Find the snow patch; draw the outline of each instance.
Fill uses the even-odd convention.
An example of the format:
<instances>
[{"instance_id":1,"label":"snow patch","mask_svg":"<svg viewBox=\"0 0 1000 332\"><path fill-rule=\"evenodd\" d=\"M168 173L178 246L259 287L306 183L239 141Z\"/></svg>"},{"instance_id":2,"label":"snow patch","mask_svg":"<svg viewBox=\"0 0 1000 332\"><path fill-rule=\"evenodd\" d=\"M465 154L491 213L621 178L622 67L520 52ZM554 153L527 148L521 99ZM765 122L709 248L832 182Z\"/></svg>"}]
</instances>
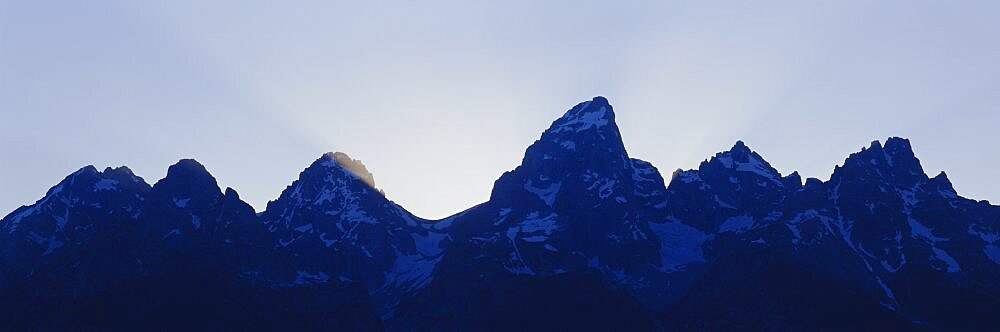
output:
<instances>
[{"instance_id":1,"label":"snow patch","mask_svg":"<svg viewBox=\"0 0 1000 332\"><path fill-rule=\"evenodd\" d=\"M692 183L697 181L701 181L700 175L694 172L690 172L684 171L686 172L682 172L678 173L677 178L682 182L687 184Z\"/></svg>"},{"instance_id":2,"label":"snow patch","mask_svg":"<svg viewBox=\"0 0 1000 332\"><path fill-rule=\"evenodd\" d=\"M589 107L591 102L587 102L576 112L575 116L560 118L561 123L556 126L552 132L554 133L569 132L580 132L594 127L599 128L605 126L609 123L609 119L607 119L607 107L602 107L595 111L586 111Z\"/></svg>"},{"instance_id":3,"label":"snow patch","mask_svg":"<svg viewBox=\"0 0 1000 332\"><path fill-rule=\"evenodd\" d=\"M979 231L975 229L975 225L970 225L967 231L969 235L974 235L980 237L984 242L989 243L994 243L1000 240L1000 234L996 233L991 233Z\"/></svg>"},{"instance_id":4,"label":"snow patch","mask_svg":"<svg viewBox=\"0 0 1000 332\"><path fill-rule=\"evenodd\" d=\"M596 188L599 196L602 200L608 198L614 191L614 187L618 181L611 179L607 178L603 178L594 182L587 190L593 190Z\"/></svg>"},{"instance_id":5,"label":"snow patch","mask_svg":"<svg viewBox=\"0 0 1000 332\"><path fill-rule=\"evenodd\" d=\"M313 227L314 226L310 223L311 224L305 224L294 228L294 230L300 233L304 233L310 231Z\"/></svg>"},{"instance_id":6,"label":"snow patch","mask_svg":"<svg viewBox=\"0 0 1000 332\"><path fill-rule=\"evenodd\" d=\"M173 201L176 207L183 208L185 208L188 204L191 199L189 198L180 199L176 198L173 198Z\"/></svg>"},{"instance_id":7,"label":"snow patch","mask_svg":"<svg viewBox=\"0 0 1000 332\"><path fill-rule=\"evenodd\" d=\"M161 237L161 240L165 239L171 236L176 235L178 236L181 235L181 231L178 229L176 227Z\"/></svg>"},{"instance_id":8,"label":"snow patch","mask_svg":"<svg viewBox=\"0 0 1000 332\"><path fill-rule=\"evenodd\" d=\"M425 256L438 256L443 250L440 245L443 240L449 236L444 233L427 232L426 236L415 233L411 233L410 235L414 242L419 253Z\"/></svg>"},{"instance_id":9,"label":"snow patch","mask_svg":"<svg viewBox=\"0 0 1000 332\"><path fill-rule=\"evenodd\" d=\"M443 255L435 258L428 258L421 255L398 255L394 263L392 270L387 274L383 288L389 287L397 289L404 289L408 291L412 291L422 288L428 284L433 280L432 274L437 265L443 257Z\"/></svg>"},{"instance_id":10,"label":"snow patch","mask_svg":"<svg viewBox=\"0 0 1000 332\"><path fill-rule=\"evenodd\" d=\"M720 207L725 208L732 209L736 209L736 207L732 205L727 202L721 200L718 196L719 195L715 195L714 198L715 201Z\"/></svg>"},{"instance_id":11,"label":"snow patch","mask_svg":"<svg viewBox=\"0 0 1000 332\"><path fill-rule=\"evenodd\" d=\"M60 241L54 237L48 239L48 247L42 255L44 256L48 256L50 254L55 250L64 246L64 242Z\"/></svg>"},{"instance_id":12,"label":"snow patch","mask_svg":"<svg viewBox=\"0 0 1000 332\"><path fill-rule=\"evenodd\" d=\"M719 156L715 158L718 161L726 168L732 168L733 166L733 160L729 155L725 155L723 156Z\"/></svg>"},{"instance_id":13,"label":"snow patch","mask_svg":"<svg viewBox=\"0 0 1000 332\"><path fill-rule=\"evenodd\" d=\"M926 226L920 223L916 220L911 217L908 219L908 223L911 229L911 237L916 238L921 237L933 243L936 242L945 241L948 239L944 238L938 237L933 234L933 229Z\"/></svg>"},{"instance_id":14,"label":"snow patch","mask_svg":"<svg viewBox=\"0 0 1000 332\"><path fill-rule=\"evenodd\" d=\"M734 232L739 233L750 229L754 225L755 221L753 217L744 215L745 216L737 216L728 218L725 222L719 226L718 233Z\"/></svg>"},{"instance_id":15,"label":"snow patch","mask_svg":"<svg viewBox=\"0 0 1000 332\"><path fill-rule=\"evenodd\" d=\"M325 283L330 280L330 276L321 271L313 273L313 272L298 270L296 278L292 283L293 286L304 285L312 285L316 284Z\"/></svg>"},{"instance_id":16,"label":"snow patch","mask_svg":"<svg viewBox=\"0 0 1000 332\"><path fill-rule=\"evenodd\" d=\"M780 184L778 177L781 175L775 173L772 169L754 155L750 154L747 162L736 162L736 170L742 172L750 172Z\"/></svg>"},{"instance_id":17,"label":"snow patch","mask_svg":"<svg viewBox=\"0 0 1000 332\"><path fill-rule=\"evenodd\" d=\"M660 250L662 266L661 271L668 272L682 271L686 265L698 262L704 262L705 260L702 248L703 243L709 239L709 236L694 228L684 224L676 220L671 220L661 223L649 223L650 228L660 239L661 246Z\"/></svg>"},{"instance_id":18,"label":"snow patch","mask_svg":"<svg viewBox=\"0 0 1000 332\"><path fill-rule=\"evenodd\" d=\"M541 232L546 235L550 235L559 228L556 222L558 215L555 213L551 213L543 218L539 218L540 213L536 212L533 212L528 215L526 219L520 223L520 231L526 233L534 233Z\"/></svg>"},{"instance_id":19,"label":"snow patch","mask_svg":"<svg viewBox=\"0 0 1000 332\"><path fill-rule=\"evenodd\" d=\"M98 181L93 185L93 191L97 192L98 191L114 191L118 190L117 186L119 183L118 181L111 179L102 179Z\"/></svg>"},{"instance_id":20,"label":"snow patch","mask_svg":"<svg viewBox=\"0 0 1000 332\"><path fill-rule=\"evenodd\" d=\"M29 232L28 237L30 240L36 244L40 245L44 243L49 239L45 237L40 235L33 231Z\"/></svg>"},{"instance_id":21,"label":"snow patch","mask_svg":"<svg viewBox=\"0 0 1000 332\"><path fill-rule=\"evenodd\" d=\"M327 233L323 232L324 233L321 233L319 237L322 242L323 242L325 247L329 247L336 243L338 241L331 239L327 239L326 237Z\"/></svg>"},{"instance_id":22,"label":"snow patch","mask_svg":"<svg viewBox=\"0 0 1000 332\"><path fill-rule=\"evenodd\" d=\"M510 253L511 263L520 263L515 266L509 266L504 264L505 269L512 273L519 274L525 274L534 275L535 273L528 265L521 255L516 239L519 232L519 226L515 226L507 229L506 236L512 248L512 252Z\"/></svg>"},{"instance_id":23,"label":"snow patch","mask_svg":"<svg viewBox=\"0 0 1000 332\"><path fill-rule=\"evenodd\" d=\"M881 278L877 277L875 279L886 295L893 303L898 303L896 299L892 290L883 282ZM892 306L886 306L891 309L892 309Z\"/></svg>"},{"instance_id":24,"label":"snow patch","mask_svg":"<svg viewBox=\"0 0 1000 332\"><path fill-rule=\"evenodd\" d=\"M543 235L534 235L536 236L523 237L520 239L524 241L534 243L547 241L548 237Z\"/></svg>"},{"instance_id":25,"label":"snow patch","mask_svg":"<svg viewBox=\"0 0 1000 332\"><path fill-rule=\"evenodd\" d=\"M555 182L544 188L539 188L534 186L532 180L528 180L524 185L524 189L536 195L537 196L550 207L552 206L561 187L562 182Z\"/></svg>"},{"instance_id":26,"label":"snow patch","mask_svg":"<svg viewBox=\"0 0 1000 332\"><path fill-rule=\"evenodd\" d=\"M946 251L935 246L932 249L936 258L946 264L948 273L955 273L961 271L961 269L957 261L950 255Z\"/></svg>"},{"instance_id":27,"label":"snow patch","mask_svg":"<svg viewBox=\"0 0 1000 332\"><path fill-rule=\"evenodd\" d=\"M989 244L984 247L984 252L988 258L996 264L1000 265L1000 248L993 244Z\"/></svg>"}]
</instances>

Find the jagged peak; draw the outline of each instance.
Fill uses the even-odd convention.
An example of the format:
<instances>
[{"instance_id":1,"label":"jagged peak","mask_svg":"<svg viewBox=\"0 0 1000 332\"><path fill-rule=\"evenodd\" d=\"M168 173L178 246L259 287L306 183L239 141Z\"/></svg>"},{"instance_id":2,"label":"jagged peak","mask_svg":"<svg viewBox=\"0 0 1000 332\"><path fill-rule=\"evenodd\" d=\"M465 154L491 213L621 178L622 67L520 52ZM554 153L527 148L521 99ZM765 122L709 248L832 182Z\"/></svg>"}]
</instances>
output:
<instances>
[{"instance_id":1,"label":"jagged peak","mask_svg":"<svg viewBox=\"0 0 1000 332\"><path fill-rule=\"evenodd\" d=\"M957 192L954 188L952 183L945 172L941 171L939 174L934 177L929 179L925 188L932 188L942 195L943 197L950 198L957 198L958 196Z\"/></svg>"},{"instance_id":2,"label":"jagged peak","mask_svg":"<svg viewBox=\"0 0 1000 332\"><path fill-rule=\"evenodd\" d=\"M741 140L737 140L734 144L730 151L731 152L744 151L742 152L750 153L752 152L749 147L747 147L745 143Z\"/></svg>"},{"instance_id":3,"label":"jagged peak","mask_svg":"<svg viewBox=\"0 0 1000 332\"><path fill-rule=\"evenodd\" d=\"M361 181L373 189L377 190L373 174L368 170L361 160L354 159L345 153L339 152L326 152L309 167L321 167L330 169L335 167Z\"/></svg>"},{"instance_id":4,"label":"jagged peak","mask_svg":"<svg viewBox=\"0 0 1000 332\"><path fill-rule=\"evenodd\" d=\"M862 151L872 150L879 151L883 149L883 147L880 141L878 140L873 140L869 145L867 148L863 147Z\"/></svg>"},{"instance_id":5,"label":"jagged peak","mask_svg":"<svg viewBox=\"0 0 1000 332\"><path fill-rule=\"evenodd\" d=\"M551 170L550 165L554 163L563 164L563 172L573 170L577 171L586 170L618 172L631 172L631 163L614 120L613 110L604 97L596 97L592 100L577 104L562 117L553 122L549 129L542 134L540 139L529 146L526 150L519 169L531 169L538 171L546 169Z\"/></svg>"},{"instance_id":6,"label":"jagged peak","mask_svg":"<svg viewBox=\"0 0 1000 332\"><path fill-rule=\"evenodd\" d=\"M793 171L793 172L782 178L782 182L786 188L795 189L799 189L803 187L801 175L797 171Z\"/></svg>"},{"instance_id":7,"label":"jagged peak","mask_svg":"<svg viewBox=\"0 0 1000 332\"><path fill-rule=\"evenodd\" d=\"M719 152L709 159L708 162L717 161L723 163L728 169L733 167L732 161L736 161L744 163L750 162L754 159L758 159L758 161L766 163L761 156L752 150L741 140L737 140L729 150Z\"/></svg>"},{"instance_id":8,"label":"jagged peak","mask_svg":"<svg viewBox=\"0 0 1000 332\"><path fill-rule=\"evenodd\" d=\"M884 149L887 155L887 160L891 163L895 160L914 160L916 159L909 140L907 139L896 137L891 137L886 140L884 147Z\"/></svg>"},{"instance_id":9,"label":"jagged peak","mask_svg":"<svg viewBox=\"0 0 1000 332\"><path fill-rule=\"evenodd\" d=\"M904 160L916 159L909 140L904 138L896 137L889 137L886 141L884 145L878 140L872 141L868 147L862 147L861 151L856 153L851 154L848 160L855 156L859 157L878 158L884 159L890 166L897 160Z\"/></svg>"},{"instance_id":10,"label":"jagged peak","mask_svg":"<svg viewBox=\"0 0 1000 332\"><path fill-rule=\"evenodd\" d=\"M909 139L904 138L896 136L893 136L886 139L886 144L885 142L884 148L889 149L900 148L904 148L907 150L911 150L911 147Z\"/></svg>"},{"instance_id":11,"label":"jagged peak","mask_svg":"<svg viewBox=\"0 0 1000 332\"><path fill-rule=\"evenodd\" d=\"M120 176L137 177L132 170L125 166L113 167L105 167L104 171L100 171L93 165L87 165L75 171L69 175L70 177L75 176L103 176L107 177L114 176Z\"/></svg>"},{"instance_id":12,"label":"jagged peak","mask_svg":"<svg viewBox=\"0 0 1000 332\"><path fill-rule=\"evenodd\" d=\"M174 164L168 167L167 177L185 175L209 175L209 173L205 167L200 163L193 159L182 159Z\"/></svg>"},{"instance_id":13,"label":"jagged peak","mask_svg":"<svg viewBox=\"0 0 1000 332\"><path fill-rule=\"evenodd\" d=\"M662 176L658 168L650 162L643 160L635 158L630 158L634 174L634 178L647 178L647 179L651 176L658 178L661 183L662 181Z\"/></svg>"},{"instance_id":14,"label":"jagged peak","mask_svg":"<svg viewBox=\"0 0 1000 332\"><path fill-rule=\"evenodd\" d=\"M298 177L282 191L278 198L269 201L261 214L267 220L277 220L294 210L303 207L325 209L329 212L329 204L339 204L359 198L369 199L373 197L382 202L387 201L384 192L376 188L373 175L367 169L361 161L354 159L342 152L327 152L322 154L306 168L300 172Z\"/></svg>"},{"instance_id":15,"label":"jagged peak","mask_svg":"<svg viewBox=\"0 0 1000 332\"><path fill-rule=\"evenodd\" d=\"M69 175L70 177L74 176L87 175L95 175L100 173L94 165L87 165L83 167L82 167Z\"/></svg>"},{"instance_id":16,"label":"jagged peak","mask_svg":"<svg viewBox=\"0 0 1000 332\"><path fill-rule=\"evenodd\" d=\"M698 170L686 170L678 168L672 172L670 182L672 185L674 181L678 180L684 183L690 183L702 180L701 179Z\"/></svg>"},{"instance_id":17,"label":"jagged peak","mask_svg":"<svg viewBox=\"0 0 1000 332\"><path fill-rule=\"evenodd\" d=\"M776 181L780 183L781 174L774 168L761 156L748 147L743 141L738 140L730 150L717 153L715 156L701 163L698 171L707 171L709 168L722 166L722 168L745 172L751 172Z\"/></svg>"},{"instance_id":18,"label":"jagged peak","mask_svg":"<svg viewBox=\"0 0 1000 332\"><path fill-rule=\"evenodd\" d=\"M939 174L932 178L940 181L948 181L950 184L950 180L947 175L945 171L940 171Z\"/></svg>"},{"instance_id":19,"label":"jagged peak","mask_svg":"<svg viewBox=\"0 0 1000 332\"><path fill-rule=\"evenodd\" d=\"M615 125L615 115L612 107L606 98L598 96L589 101L581 102L569 110L560 118L555 121L546 132L553 133L553 134L567 132L582 132L591 129L601 130L609 125Z\"/></svg>"},{"instance_id":20,"label":"jagged peak","mask_svg":"<svg viewBox=\"0 0 1000 332\"><path fill-rule=\"evenodd\" d=\"M118 167L106 167L103 171L102 173L123 174L126 175L131 175L135 176L131 169L126 166L120 166Z\"/></svg>"},{"instance_id":21,"label":"jagged peak","mask_svg":"<svg viewBox=\"0 0 1000 332\"><path fill-rule=\"evenodd\" d=\"M182 159L170 166L169 165L166 177L156 182L153 186L153 191L162 193L203 194L209 194L213 197L221 195L221 191L216 180L202 164L193 159Z\"/></svg>"},{"instance_id":22,"label":"jagged peak","mask_svg":"<svg viewBox=\"0 0 1000 332\"><path fill-rule=\"evenodd\" d=\"M730 156L737 161L742 162L759 162L765 164L769 167L771 166L758 154L750 148L741 140L737 140L731 148L726 152L721 153L721 154Z\"/></svg>"},{"instance_id":23,"label":"jagged peak","mask_svg":"<svg viewBox=\"0 0 1000 332\"><path fill-rule=\"evenodd\" d=\"M57 194L64 191L65 189L73 187L80 183L89 183L97 181L101 177L102 173L93 165L87 165L71 173L58 183L46 192L46 196Z\"/></svg>"},{"instance_id":24,"label":"jagged peak","mask_svg":"<svg viewBox=\"0 0 1000 332\"><path fill-rule=\"evenodd\" d=\"M918 159L914 155L912 148L908 139L897 137L889 137L884 144L877 140L873 141L867 148L863 147L859 152L852 153L845 161L843 165L835 167L834 172L835 176L849 168L878 170L878 174L885 176L891 176L899 180L903 180L908 185L912 185L912 182L927 178Z\"/></svg>"},{"instance_id":25,"label":"jagged peak","mask_svg":"<svg viewBox=\"0 0 1000 332\"><path fill-rule=\"evenodd\" d=\"M61 181L46 192L46 196L53 195L68 189L74 190L81 189L88 189L93 192L116 189L118 184L122 183L130 185L139 185L138 190L143 190L148 189L149 185L140 177L136 176L131 170L124 166L114 168L110 167L106 167L104 171L100 171L93 165L87 165L70 174Z\"/></svg>"}]
</instances>

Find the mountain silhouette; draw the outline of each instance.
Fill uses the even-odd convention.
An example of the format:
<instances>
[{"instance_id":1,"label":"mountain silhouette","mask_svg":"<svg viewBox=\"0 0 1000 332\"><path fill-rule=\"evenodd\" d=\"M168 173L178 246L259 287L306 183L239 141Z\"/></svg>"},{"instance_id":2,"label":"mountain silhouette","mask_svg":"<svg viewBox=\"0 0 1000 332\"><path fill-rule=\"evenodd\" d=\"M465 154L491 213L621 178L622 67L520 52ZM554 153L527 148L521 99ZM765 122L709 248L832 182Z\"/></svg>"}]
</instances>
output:
<instances>
[{"instance_id":1,"label":"mountain silhouette","mask_svg":"<svg viewBox=\"0 0 1000 332\"><path fill-rule=\"evenodd\" d=\"M169 167L166 177L150 185L127 168L84 167L59 182L34 204L16 209L0 220L0 330L258 329L263 330L823 330L990 330L1000 324L993 308L1000 307L1000 207L960 196L944 172L930 178L924 171L908 140L895 137L871 143L835 167L829 181L781 173L742 141L702 162L697 169L674 171L666 181L654 165L628 155L610 103L601 96L572 107L527 148L520 165L496 179L489 200L441 220L422 220L391 200L362 162L340 152L322 154L258 214L231 188L222 189L203 164L186 158Z\"/></svg>"}]
</instances>

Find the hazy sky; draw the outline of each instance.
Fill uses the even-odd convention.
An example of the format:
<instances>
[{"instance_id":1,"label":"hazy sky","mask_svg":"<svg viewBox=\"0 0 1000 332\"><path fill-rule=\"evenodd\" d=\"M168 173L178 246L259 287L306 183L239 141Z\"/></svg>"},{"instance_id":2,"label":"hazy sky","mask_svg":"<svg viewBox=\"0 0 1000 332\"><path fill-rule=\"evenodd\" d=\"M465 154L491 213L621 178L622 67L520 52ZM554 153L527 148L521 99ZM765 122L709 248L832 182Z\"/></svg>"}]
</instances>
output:
<instances>
[{"instance_id":1,"label":"hazy sky","mask_svg":"<svg viewBox=\"0 0 1000 332\"><path fill-rule=\"evenodd\" d=\"M1000 202L1000 135L1000 2L922 1L642 2L538 1L294 1L173 2L0 0L0 216L35 200L66 175L89 163L99 167L127 165L151 184L164 176L169 165L189 156L205 164L222 185L233 187L259 211L324 151L343 151L364 162L390 198L422 217L440 218L486 200L496 177L519 164L524 150L549 124L576 103L603 94L613 103L630 156L652 161L667 178L675 168L695 168L700 161L742 139L780 171L827 179L834 166L872 140L895 136L908 137L928 173L946 170L961 195Z\"/></svg>"}]
</instances>

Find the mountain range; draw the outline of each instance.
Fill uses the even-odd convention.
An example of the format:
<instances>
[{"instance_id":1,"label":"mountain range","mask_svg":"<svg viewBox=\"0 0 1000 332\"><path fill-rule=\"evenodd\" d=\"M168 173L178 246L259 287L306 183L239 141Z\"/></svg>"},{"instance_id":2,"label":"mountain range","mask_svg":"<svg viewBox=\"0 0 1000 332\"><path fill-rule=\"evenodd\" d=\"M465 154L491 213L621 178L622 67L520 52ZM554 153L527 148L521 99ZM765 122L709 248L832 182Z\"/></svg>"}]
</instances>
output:
<instances>
[{"instance_id":1,"label":"mountain range","mask_svg":"<svg viewBox=\"0 0 1000 332\"><path fill-rule=\"evenodd\" d=\"M650 163L628 156L608 100L598 97L572 107L527 148L520 165L497 178L488 201L441 220L421 219L389 199L363 164L343 153L324 153L259 214L231 188L222 189L203 165L187 158L169 167L166 177L151 185L125 167L98 169L87 165L56 184L36 203L16 209L0 220L0 330L132 330L141 329L248 330L668 330L993 330L1000 325L1000 270L1000 207L959 196L944 172L928 177L906 139L893 137L848 156L827 181L780 173L742 141L702 162L697 169L672 171L668 180Z\"/></svg>"}]
</instances>

